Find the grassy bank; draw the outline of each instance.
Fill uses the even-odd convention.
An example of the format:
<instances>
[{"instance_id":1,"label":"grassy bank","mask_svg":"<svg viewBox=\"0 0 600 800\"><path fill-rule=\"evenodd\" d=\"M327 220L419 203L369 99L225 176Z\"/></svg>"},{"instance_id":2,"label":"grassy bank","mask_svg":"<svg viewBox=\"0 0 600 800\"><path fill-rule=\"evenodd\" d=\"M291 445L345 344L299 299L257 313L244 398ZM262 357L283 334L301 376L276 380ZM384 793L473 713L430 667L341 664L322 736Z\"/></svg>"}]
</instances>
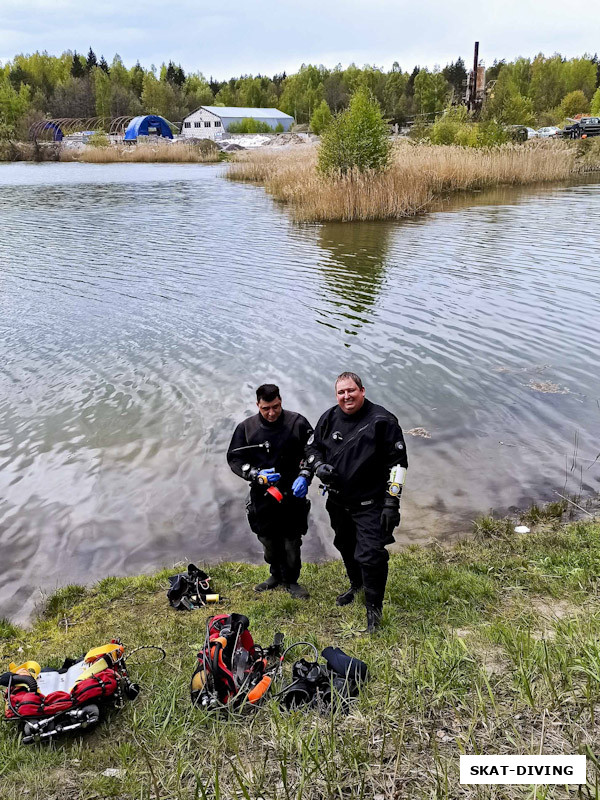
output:
<instances>
[{"instance_id":1,"label":"grassy bank","mask_svg":"<svg viewBox=\"0 0 600 800\"><path fill-rule=\"evenodd\" d=\"M402 142L395 144L390 168L378 175L355 173L345 177L325 178L316 169L316 148L297 149L284 152L260 151L237 154L228 168L228 178L260 183L278 200L290 205L294 217L300 222L396 219L415 215L429 209L440 198L453 193L502 185L519 185L563 181L578 173L600 169L600 139L580 142L532 142L526 145L508 145L485 149L451 146L440 146Z\"/></svg>"},{"instance_id":2,"label":"grassy bank","mask_svg":"<svg viewBox=\"0 0 600 800\"><path fill-rule=\"evenodd\" d=\"M26 161L43 162L47 161L80 162L103 164L114 163L215 163L223 160L220 152L214 143L208 140L192 144L183 142L171 144L160 143L127 146L123 145L99 146L65 147L59 143L41 143L8 141L0 142L0 161Z\"/></svg>"},{"instance_id":3,"label":"grassy bank","mask_svg":"<svg viewBox=\"0 0 600 800\"><path fill-rule=\"evenodd\" d=\"M264 568L232 563L211 568L215 585L227 599L220 608L248 614L256 641L269 644L276 629L284 632L288 643L306 638L322 647L332 642L367 661L373 677L348 717L307 712L282 713L275 702L244 718L213 719L190 707L188 684L208 612L178 613L168 608L164 593L168 572L134 578L107 578L92 588L67 587L49 599L45 613L28 632L0 625L2 670L11 658L35 658L48 665L59 665L65 655L74 656L118 634L130 648L150 642L167 648L166 663L131 669L144 687L139 699L86 737L63 741L51 747L19 747L13 727L0 726L0 780L2 800L21 798L101 798L187 800L202 798L351 798L567 797L564 787L545 787L535 794L531 787L460 787L457 780L460 753L587 753L589 784L579 796L574 786L570 796L599 797L595 756L600 746L597 718L600 708L600 523L563 523L551 516L556 508L546 514L532 513L529 520L537 520L532 533L521 537L512 531L513 523L483 519L475 525L475 537L450 549L411 547L392 557L383 631L372 638L355 634L364 624L362 606L338 608L331 604L336 591L345 584L340 563L304 566L303 579L313 595L305 604L278 590L265 597L252 594L251 585L264 576ZM119 777L103 777L105 768L124 770Z\"/></svg>"},{"instance_id":4,"label":"grassy bank","mask_svg":"<svg viewBox=\"0 0 600 800\"><path fill-rule=\"evenodd\" d=\"M221 160L220 153L215 144L207 140L206 142L191 144L179 142L172 144L159 143L154 145L93 147L89 146L79 149L69 148L62 148L60 154L60 160L64 162L73 161L102 164L113 163L215 163Z\"/></svg>"}]
</instances>

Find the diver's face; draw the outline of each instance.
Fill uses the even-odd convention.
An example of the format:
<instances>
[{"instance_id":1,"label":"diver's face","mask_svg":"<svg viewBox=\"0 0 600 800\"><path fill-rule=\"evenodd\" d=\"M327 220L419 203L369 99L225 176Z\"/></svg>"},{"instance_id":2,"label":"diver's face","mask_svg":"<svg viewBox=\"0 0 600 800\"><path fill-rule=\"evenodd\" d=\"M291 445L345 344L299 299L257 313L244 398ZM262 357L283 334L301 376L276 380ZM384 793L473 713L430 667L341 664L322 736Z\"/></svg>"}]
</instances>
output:
<instances>
[{"instance_id":1,"label":"diver's face","mask_svg":"<svg viewBox=\"0 0 600 800\"><path fill-rule=\"evenodd\" d=\"M278 397L271 401L266 401L262 398L257 404L260 414L267 422L275 422L280 416L282 412L282 403L281 398Z\"/></svg>"},{"instance_id":2,"label":"diver's face","mask_svg":"<svg viewBox=\"0 0 600 800\"><path fill-rule=\"evenodd\" d=\"M342 411L347 414L351 414L355 413L363 406L365 397L365 388L359 388L355 382L349 378L339 379L336 385L336 395L338 404Z\"/></svg>"}]
</instances>

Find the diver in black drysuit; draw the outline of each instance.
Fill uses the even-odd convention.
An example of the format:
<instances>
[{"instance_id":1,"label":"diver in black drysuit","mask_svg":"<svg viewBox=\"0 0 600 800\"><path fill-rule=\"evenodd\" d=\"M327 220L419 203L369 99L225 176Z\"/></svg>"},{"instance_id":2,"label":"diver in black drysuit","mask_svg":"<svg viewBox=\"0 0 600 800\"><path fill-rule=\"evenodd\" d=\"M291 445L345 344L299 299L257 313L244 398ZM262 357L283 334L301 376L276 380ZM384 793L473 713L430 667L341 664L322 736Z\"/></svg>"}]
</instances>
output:
<instances>
[{"instance_id":1,"label":"diver in black drysuit","mask_svg":"<svg viewBox=\"0 0 600 800\"><path fill-rule=\"evenodd\" d=\"M271 577L254 588L260 592L282 585L293 597L306 598L309 592L297 583L301 569L301 538L307 532L310 501L305 497L295 497L291 492L292 483L297 479L307 441L313 432L307 419L298 413L282 409L278 388L274 385L265 385L274 389L279 401L279 416L271 422L263 416L263 406L273 405L273 401L258 399L259 413L237 424L227 454L228 463L233 472L250 482L250 493L246 506L249 525L263 546L265 560L270 566ZM280 503L266 491L271 483L284 495ZM260 475L269 480L273 474L279 476L275 482L260 483ZM254 445L263 445L268 441L268 447L248 447ZM266 470L275 470L270 475Z\"/></svg>"},{"instance_id":2,"label":"diver in black drysuit","mask_svg":"<svg viewBox=\"0 0 600 800\"><path fill-rule=\"evenodd\" d=\"M372 633L380 622L388 569L389 554L385 547L394 541L393 530L400 522L400 494L408 462L403 433L396 417L384 408L365 399L361 379L350 373L359 380L363 399L358 408L350 413L344 413L338 391L338 404L321 415L306 449L306 468L328 488L327 509L335 535L334 544L341 554L351 587L337 597L337 605L345 605L353 601L356 591L363 587L367 612L367 629ZM392 484L389 476L396 468L402 468L400 483Z\"/></svg>"}]
</instances>

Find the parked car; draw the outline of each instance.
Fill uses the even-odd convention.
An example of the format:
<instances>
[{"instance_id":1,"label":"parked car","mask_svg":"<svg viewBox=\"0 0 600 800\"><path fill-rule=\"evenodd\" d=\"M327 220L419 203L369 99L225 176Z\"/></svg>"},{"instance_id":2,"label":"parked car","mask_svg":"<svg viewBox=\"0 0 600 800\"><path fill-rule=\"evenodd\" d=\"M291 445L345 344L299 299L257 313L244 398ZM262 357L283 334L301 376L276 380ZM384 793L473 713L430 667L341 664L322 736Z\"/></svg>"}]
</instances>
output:
<instances>
[{"instance_id":1,"label":"parked car","mask_svg":"<svg viewBox=\"0 0 600 800\"><path fill-rule=\"evenodd\" d=\"M530 127L526 127L527 135L528 140L529 139L536 138L540 137L537 130Z\"/></svg>"},{"instance_id":2,"label":"parked car","mask_svg":"<svg viewBox=\"0 0 600 800\"><path fill-rule=\"evenodd\" d=\"M584 117L570 125L566 126L562 133L562 137L576 139L600 135L600 118L596 117Z\"/></svg>"},{"instance_id":3,"label":"parked car","mask_svg":"<svg viewBox=\"0 0 600 800\"><path fill-rule=\"evenodd\" d=\"M547 127L543 127L538 130L538 134L539 138L553 138L561 135L561 129L556 126L549 126Z\"/></svg>"}]
</instances>

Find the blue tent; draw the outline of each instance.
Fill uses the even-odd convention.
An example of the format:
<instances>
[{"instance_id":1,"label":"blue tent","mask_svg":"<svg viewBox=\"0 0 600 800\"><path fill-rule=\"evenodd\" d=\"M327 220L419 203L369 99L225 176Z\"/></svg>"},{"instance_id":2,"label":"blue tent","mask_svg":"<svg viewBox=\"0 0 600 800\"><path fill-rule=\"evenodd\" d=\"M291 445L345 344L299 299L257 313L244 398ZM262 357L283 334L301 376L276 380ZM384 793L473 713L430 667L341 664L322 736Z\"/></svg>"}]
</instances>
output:
<instances>
[{"instance_id":1,"label":"blue tent","mask_svg":"<svg viewBox=\"0 0 600 800\"><path fill-rule=\"evenodd\" d=\"M62 142L63 138L63 132L59 125L52 121L48 121L42 128L41 131L49 130L53 131L53 140L56 142Z\"/></svg>"},{"instance_id":2,"label":"blue tent","mask_svg":"<svg viewBox=\"0 0 600 800\"><path fill-rule=\"evenodd\" d=\"M155 115L146 115L144 116L138 116L132 119L126 130L124 138L127 141L134 141L140 136L156 135L171 139L173 139L173 134L167 122L163 117Z\"/></svg>"}]
</instances>

